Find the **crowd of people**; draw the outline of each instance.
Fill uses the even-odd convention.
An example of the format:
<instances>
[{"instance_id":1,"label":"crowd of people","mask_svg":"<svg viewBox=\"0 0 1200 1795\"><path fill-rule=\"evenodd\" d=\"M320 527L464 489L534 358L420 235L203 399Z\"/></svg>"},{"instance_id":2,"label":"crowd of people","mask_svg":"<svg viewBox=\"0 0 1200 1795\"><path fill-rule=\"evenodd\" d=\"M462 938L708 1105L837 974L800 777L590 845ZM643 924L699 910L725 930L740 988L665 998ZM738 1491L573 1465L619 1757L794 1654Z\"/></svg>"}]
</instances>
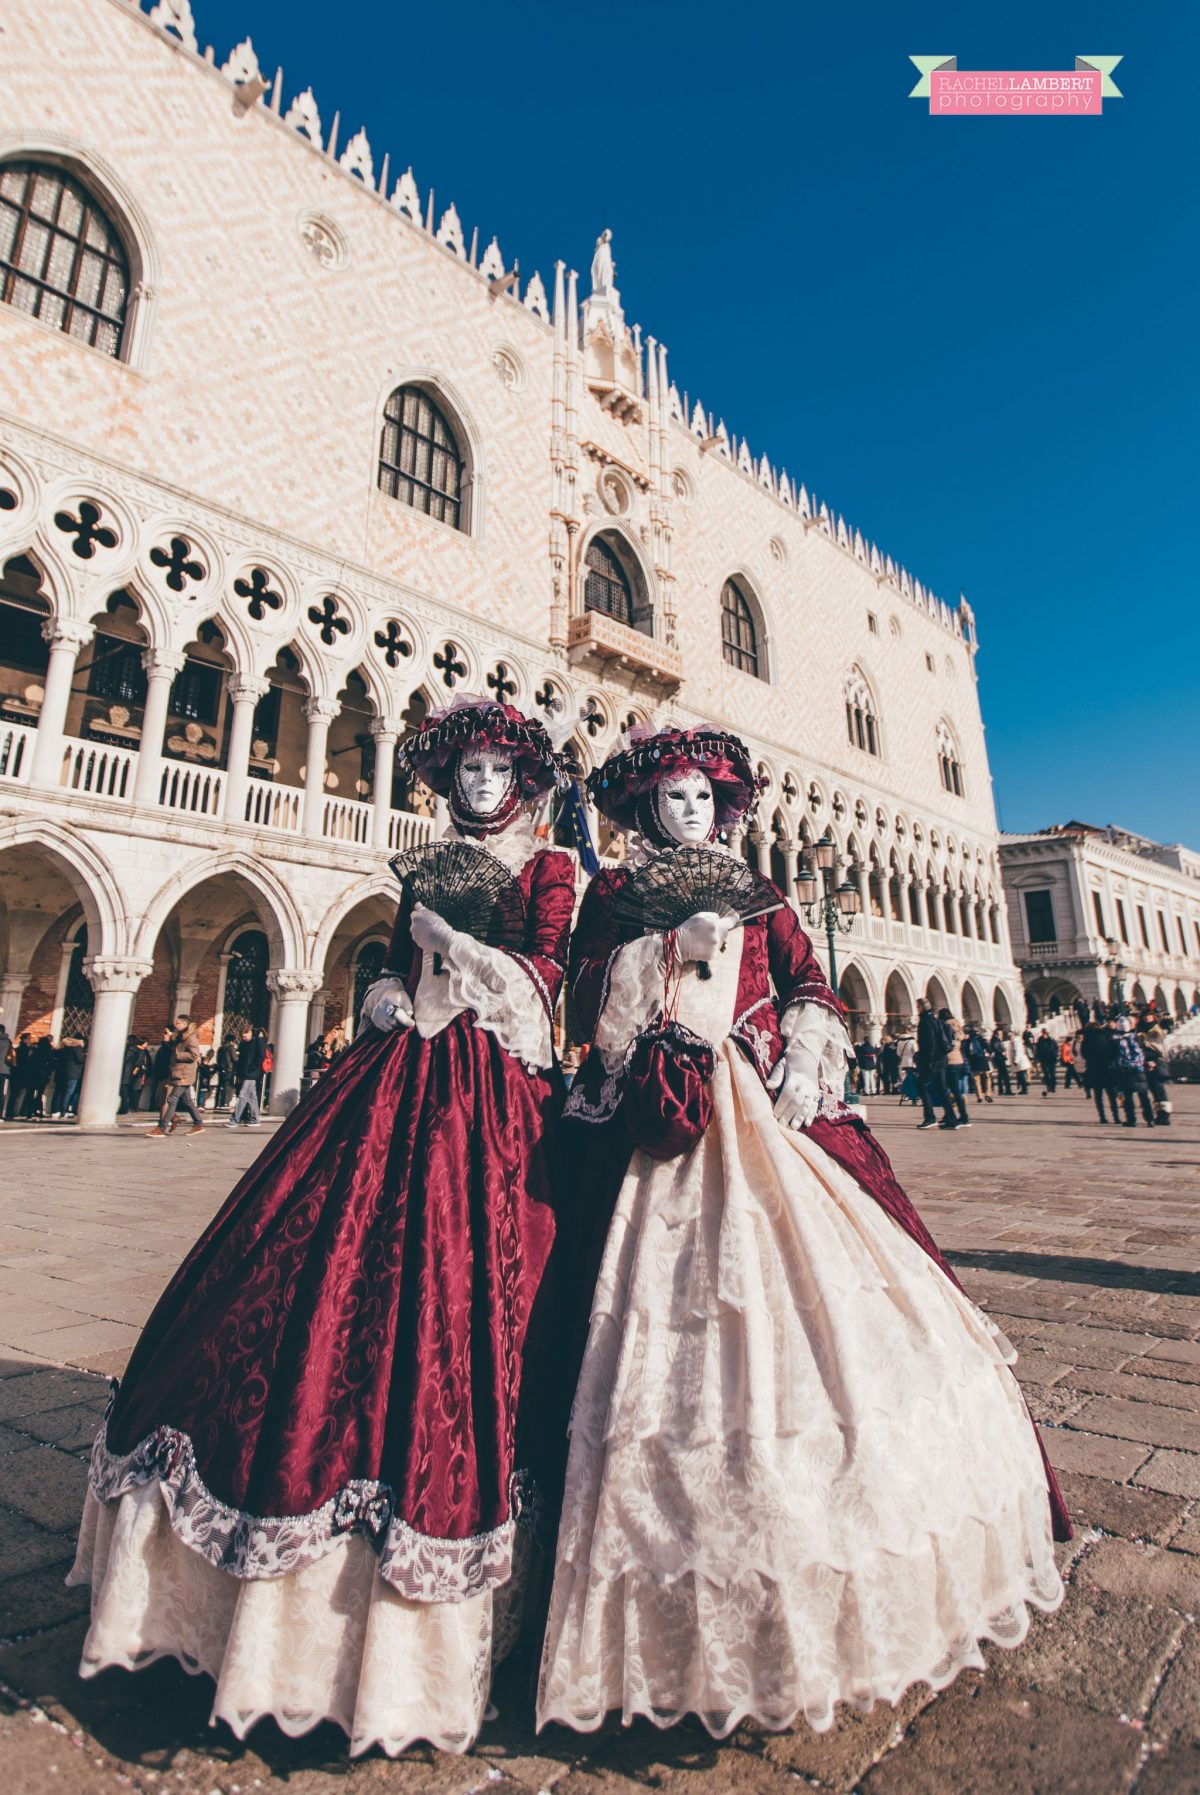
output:
<instances>
[{"instance_id":1,"label":"crowd of people","mask_svg":"<svg viewBox=\"0 0 1200 1795\"><path fill-rule=\"evenodd\" d=\"M201 1045L198 1022L180 1014L153 1044L144 1032L128 1034L122 1061L118 1114L156 1113L159 1119L147 1138L161 1138L190 1124L190 1134L205 1127L204 1115L230 1111L225 1125L256 1128L269 1099L275 1051L265 1028L246 1025L216 1047ZM25 1030L14 1041L0 1019L0 1121L61 1121L76 1117L87 1050L86 1037L64 1034L56 1045L50 1036L35 1037ZM312 1082L347 1045L344 1030L331 1029L311 1044L305 1062L305 1086Z\"/></svg>"},{"instance_id":2,"label":"crowd of people","mask_svg":"<svg viewBox=\"0 0 1200 1795\"><path fill-rule=\"evenodd\" d=\"M1075 1032L1059 1037L1031 1023L1019 1031L997 1026L988 1034L976 1023L963 1024L946 1006L939 1009L919 998L916 1029L895 1034L878 1044L865 1039L856 1044L851 1083L859 1096L892 1096L923 1111L919 1129L938 1127L948 1131L972 1126L968 1098L978 1105L991 1104L996 1097L1028 1096L1035 1081L1044 1099L1074 1087L1095 1104L1100 1124L1170 1126L1172 1111L1166 1042L1172 1025L1151 1006L1129 1014L1121 1005L1078 1007Z\"/></svg>"}]
</instances>

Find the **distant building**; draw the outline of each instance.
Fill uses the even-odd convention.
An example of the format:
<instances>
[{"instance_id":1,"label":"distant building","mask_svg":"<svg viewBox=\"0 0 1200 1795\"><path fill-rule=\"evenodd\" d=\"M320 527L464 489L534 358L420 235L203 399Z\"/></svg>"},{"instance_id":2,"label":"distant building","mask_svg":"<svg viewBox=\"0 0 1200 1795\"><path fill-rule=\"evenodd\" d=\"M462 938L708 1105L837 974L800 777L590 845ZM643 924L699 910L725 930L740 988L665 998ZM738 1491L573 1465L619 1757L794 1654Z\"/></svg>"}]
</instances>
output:
<instances>
[{"instance_id":1,"label":"distant building","mask_svg":"<svg viewBox=\"0 0 1200 1795\"><path fill-rule=\"evenodd\" d=\"M970 607L944 603L674 382L663 345L625 320L608 232L595 245L587 288L561 263L548 283L518 270L338 118L308 89L288 99L245 40L222 61L198 41L190 1L7 0L0 77L0 1007L11 1030L91 1029L82 1116L112 1115L120 1046L131 1023L150 1033L187 1008L213 1041L261 1021L277 1042L275 1088L287 1100L312 1033L353 1016L379 966L396 901L386 855L436 831L440 820L397 769L397 740L432 709L465 692L493 693L546 717L577 706L579 754L594 766L632 719L718 720L747 737L766 785L758 821L734 845L790 887L803 848L828 831L865 909L838 958L856 1035L909 1021L921 993L986 1023L1020 1014L1021 994L1006 935Z\"/></svg>"},{"instance_id":2,"label":"distant building","mask_svg":"<svg viewBox=\"0 0 1200 1795\"><path fill-rule=\"evenodd\" d=\"M1126 830L1071 822L1028 834L1000 836L1000 857L1014 954L1029 996L1042 1016L1066 1009L1079 1000L1110 1002L1120 994L1129 1003L1155 1003L1160 1011L1183 1019L1200 1000L1200 855L1178 845L1163 845Z\"/></svg>"}]
</instances>

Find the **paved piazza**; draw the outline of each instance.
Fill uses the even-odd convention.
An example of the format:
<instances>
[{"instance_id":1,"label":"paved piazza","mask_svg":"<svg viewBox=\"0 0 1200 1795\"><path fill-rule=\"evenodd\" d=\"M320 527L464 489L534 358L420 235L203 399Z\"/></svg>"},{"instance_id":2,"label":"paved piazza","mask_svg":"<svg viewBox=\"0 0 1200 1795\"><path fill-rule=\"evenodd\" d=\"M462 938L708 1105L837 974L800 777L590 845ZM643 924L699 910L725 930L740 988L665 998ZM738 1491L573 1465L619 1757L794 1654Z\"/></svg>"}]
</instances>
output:
<instances>
[{"instance_id":1,"label":"paved piazza","mask_svg":"<svg viewBox=\"0 0 1200 1795\"><path fill-rule=\"evenodd\" d=\"M1172 1130L1101 1130L1077 1093L996 1102L967 1135L917 1135L912 1111L876 1101L872 1117L903 1178L970 1289L1020 1346L1022 1379L1077 1520L1078 1538L1061 1553L1069 1574L1068 1602L1014 1656L991 1649L989 1675L965 1674L941 1697L914 1690L899 1709L841 1722L827 1737L742 1730L719 1746L697 1729L609 1728L593 1738L531 1733L526 1669L506 1668L495 1691L501 1713L466 1759L416 1752L395 1763L375 1755L351 1766L336 1728L294 1742L261 1725L246 1746L207 1725L210 1685L165 1662L135 1677L113 1671L86 1686L75 1678L85 1595L63 1587L84 1488L86 1451L106 1400L105 1374L118 1373L161 1285L263 1139L225 1133L148 1144L141 1124L98 1135L58 1127L4 1128L0 1230L0 1763L4 1795L129 1789L203 1795L286 1788L293 1795L346 1791L593 1795L692 1795L702 1790L755 1795L809 1788L872 1795L1184 1795L1200 1790L1200 1310L1195 1244L1200 1205L1200 1090L1180 1089Z\"/></svg>"}]
</instances>

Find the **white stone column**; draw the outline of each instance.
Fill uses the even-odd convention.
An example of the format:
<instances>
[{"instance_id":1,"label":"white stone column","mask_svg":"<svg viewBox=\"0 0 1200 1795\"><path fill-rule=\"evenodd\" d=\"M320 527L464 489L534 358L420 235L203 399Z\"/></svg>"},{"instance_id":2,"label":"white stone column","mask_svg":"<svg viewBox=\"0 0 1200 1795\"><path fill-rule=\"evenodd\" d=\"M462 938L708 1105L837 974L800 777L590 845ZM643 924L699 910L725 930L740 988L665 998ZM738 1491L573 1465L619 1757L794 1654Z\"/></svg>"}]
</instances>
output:
<instances>
[{"instance_id":1,"label":"white stone column","mask_svg":"<svg viewBox=\"0 0 1200 1795\"><path fill-rule=\"evenodd\" d=\"M154 805L158 803L163 754L162 750L172 683L185 664L185 656L180 652L155 647L146 650L142 656L142 664L147 676L147 690L133 793L134 805Z\"/></svg>"},{"instance_id":2,"label":"white stone column","mask_svg":"<svg viewBox=\"0 0 1200 1795\"><path fill-rule=\"evenodd\" d=\"M253 723L257 704L270 688L267 680L250 676L234 675L227 680L227 689L233 709L226 766L222 813L225 820L237 822L245 821L246 796L249 782L249 756L252 743Z\"/></svg>"},{"instance_id":3,"label":"white stone column","mask_svg":"<svg viewBox=\"0 0 1200 1795\"><path fill-rule=\"evenodd\" d=\"M42 626L42 636L51 648L30 769L30 786L58 787L61 781L64 730L77 658L81 647L93 638L94 631L90 623L70 618L51 619Z\"/></svg>"},{"instance_id":4,"label":"white stone column","mask_svg":"<svg viewBox=\"0 0 1200 1795\"><path fill-rule=\"evenodd\" d=\"M869 1041L877 1047L881 1042L887 1019L886 1014L872 1013L866 1017L866 1034Z\"/></svg>"},{"instance_id":5,"label":"white stone column","mask_svg":"<svg viewBox=\"0 0 1200 1795\"><path fill-rule=\"evenodd\" d=\"M389 845L389 832L396 745L404 726L399 718L380 716L373 720L370 727L375 746L375 755L373 779L371 844L377 850L386 851Z\"/></svg>"},{"instance_id":6,"label":"white stone column","mask_svg":"<svg viewBox=\"0 0 1200 1795\"><path fill-rule=\"evenodd\" d=\"M440 796L435 796L433 807L433 839L440 840L447 834L450 826L450 814L448 801Z\"/></svg>"},{"instance_id":7,"label":"white stone column","mask_svg":"<svg viewBox=\"0 0 1200 1795\"><path fill-rule=\"evenodd\" d=\"M329 726L340 712L340 704L335 700L324 698L311 698L305 703L304 712L308 725L304 786L305 791L301 832L310 837L320 837L322 833L325 792L326 755Z\"/></svg>"},{"instance_id":8,"label":"white stone column","mask_svg":"<svg viewBox=\"0 0 1200 1795\"><path fill-rule=\"evenodd\" d=\"M115 1124L120 1090L120 1080L134 997L144 979L152 970L152 961L94 957L84 959L84 970L92 985L95 997L79 1101L78 1119L80 1127L109 1127Z\"/></svg>"},{"instance_id":9,"label":"white stone column","mask_svg":"<svg viewBox=\"0 0 1200 1795\"><path fill-rule=\"evenodd\" d=\"M31 974L7 970L0 977L0 1019L4 1022L9 1035L15 1040L17 1036L22 999Z\"/></svg>"},{"instance_id":10,"label":"white stone column","mask_svg":"<svg viewBox=\"0 0 1200 1795\"><path fill-rule=\"evenodd\" d=\"M271 1113L288 1113L298 1101L308 1036L307 1026L310 1001L322 983L320 974L296 968L281 968L267 973L267 984L275 1000L274 1064L271 1079Z\"/></svg>"},{"instance_id":11,"label":"white stone column","mask_svg":"<svg viewBox=\"0 0 1200 1795\"><path fill-rule=\"evenodd\" d=\"M754 847L758 872L765 877L770 877L771 870L770 853L770 840L766 833L758 830L751 830L751 840Z\"/></svg>"}]
</instances>

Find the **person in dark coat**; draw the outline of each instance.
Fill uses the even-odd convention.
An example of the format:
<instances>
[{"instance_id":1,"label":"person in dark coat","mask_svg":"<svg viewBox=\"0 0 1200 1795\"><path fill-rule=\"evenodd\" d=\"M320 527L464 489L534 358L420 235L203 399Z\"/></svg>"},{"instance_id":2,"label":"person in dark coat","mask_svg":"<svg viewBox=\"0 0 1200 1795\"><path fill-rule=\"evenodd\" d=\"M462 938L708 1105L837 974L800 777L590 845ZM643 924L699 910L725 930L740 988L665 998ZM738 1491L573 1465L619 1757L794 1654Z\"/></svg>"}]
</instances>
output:
<instances>
[{"instance_id":1,"label":"person in dark coat","mask_svg":"<svg viewBox=\"0 0 1200 1795\"><path fill-rule=\"evenodd\" d=\"M917 1128L924 1129L937 1125L936 1106L943 1108L942 1127L948 1130L957 1126L946 1081L946 1069L952 1036L945 1031L931 1006L923 999L918 999L917 1055L916 1066L919 1091L923 1109L923 1117Z\"/></svg>"},{"instance_id":2,"label":"person in dark coat","mask_svg":"<svg viewBox=\"0 0 1200 1795\"><path fill-rule=\"evenodd\" d=\"M1055 1094L1059 1059L1059 1044L1043 1029L1034 1044L1034 1055L1042 1072L1043 1080L1043 1098L1049 1097Z\"/></svg>"},{"instance_id":3,"label":"person in dark coat","mask_svg":"<svg viewBox=\"0 0 1200 1795\"><path fill-rule=\"evenodd\" d=\"M176 1021L172 1037L172 1050L168 1069L166 1093L157 1126L149 1131L149 1138L159 1138L170 1133L175 1125L177 1111L181 1108L192 1117L191 1135L203 1130L203 1122L196 1105L194 1091L201 1054L197 1025L187 1016L180 1016Z\"/></svg>"},{"instance_id":4,"label":"person in dark coat","mask_svg":"<svg viewBox=\"0 0 1200 1795\"><path fill-rule=\"evenodd\" d=\"M0 1122L5 1118L8 1087L15 1060L15 1047L4 1025L0 1021Z\"/></svg>"},{"instance_id":5,"label":"person in dark coat","mask_svg":"<svg viewBox=\"0 0 1200 1795\"><path fill-rule=\"evenodd\" d=\"M224 1109L228 1104L233 1090L236 1071L236 1050L232 1042L226 1041L219 1047L216 1058L216 1068L217 1082L215 1105L217 1109Z\"/></svg>"},{"instance_id":6,"label":"person in dark coat","mask_svg":"<svg viewBox=\"0 0 1200 1795\"><path fill-rule=\"evenodd\" d=\"M145 1037L129 1033L123 1057L118 1115L138 1110L150 1069L151 1057Z\"/></svg>"},{"instance_id":7,"label":"person in dark coat","mask_svg":"<svg viewBox=\"0 0 1200 1795\"><path fill-rule=\"evenodd\" d=\"M892 1095L896 1093L899 1083L899 1053L896 1043L893 1039L889 1039L882 1044L879 1053L879 1066L882 1090L884 1095Z\"/></svg>"},{"instance_id":8,"label":"person in dark coat","mask_svg":"<svg viewBox=\"0 0 1200 1795\"><path fill-rule=\"evenodd\" d=\"M265 1033L248 1025L243 1028L236 1060L235 1075L238 1091L235 1107L227 1126L259 1127L259 1082L262 1077L266 1048Z\"/></svg>"},{"instance_id":9,"label":"person in dark coat","mask_svg":"<svg viewBox=\"0 0 1200 1795\"><path fill-rule=\"evenodd\" d=\"M23 1103L30 1083L33 1046L31 1035L27 1031L20 1034L13 1052L10 1086L8 1096L7 1116L8 1120L17 1119L23 1111Z\"/></svg>"},{"instance_id":10,"label":"person in dark coat","mask_svg":"<svg viewBox=\"0 0 1200 1795\"><path fill-rule=\"evenodd\" d=\"M1148 1089L1154 1108L1156 1125L1167 1126L1172 1123L1172 1104L1169 1097L1169 1076L1164 1048L1160 1041L1150 1038L1143 1038L1142 1043Z\"/></svg>"},{"instance_id":11,"label":"person in dark coat","mask_svg":"<svg viewBox=\"0 0 1200 1795\"><path fill-rule=\"evenodd\" d=\"M35 1042L29 1064L29 1074L23 1113L27 1119L44 1119L44 1094L56 1070L57 1053L49 1036L44 1036Z\"/></svg>"},{"instance_id":12,"label":"person in dark coat","mask_svg":"<svg viewBox=\"0 0 1200 1795\"><path fill-rule=\"evenodd\" d=\"M77 1114L79 1090L84 1067L86 1049L84 1041L78 1037L64 1037L60 1042L57 1058L54 1108L53 1119L65 1118Z\"/></svg>"},{"instance_id":13,"label":"person in dark coat","mask_svg":"<svg viewBox=\"0 0 1200 1795\"><path fill-rule=\"evenodd\" d=\"M998 1027L994 1031L988 1044L988 1049L994 1073L997 1094L1005 1097L1013 1095L1011 1073L1008 1055L1008 1043L1005 1031Z\"/></svg>"},{"instance_id":14,"label":"person in dark coat","mask_svg":"<svg viewBox=\"0 0 1200 1795\"><path fill-rule=\"evenodd\" d=\"M174 1033L169 1025L163 1028L161 1039L153 1053L151 1081L152 1085L151 1105L160 1111L166 1098L170 1066L174 1043Z\"/></svg>"},{"instance_id":15,"label":"person in dark coat","mask_svg":"<svg viewBox=\"0 0 1200 1795\"><path fill-rule=\"evenodd\" d=\"M1097 1019L1088 1023L1083 1031L1081 1049L1086 1070L1086 1075L1101 1123L1107 1123L1108 1117L1105 1112L1106 1096L1112 1111L1112 1121L1116 1123L1120 1121L1115 1073L1115 1035L1111 1024Z\"/></svg>"}]
</instances>

